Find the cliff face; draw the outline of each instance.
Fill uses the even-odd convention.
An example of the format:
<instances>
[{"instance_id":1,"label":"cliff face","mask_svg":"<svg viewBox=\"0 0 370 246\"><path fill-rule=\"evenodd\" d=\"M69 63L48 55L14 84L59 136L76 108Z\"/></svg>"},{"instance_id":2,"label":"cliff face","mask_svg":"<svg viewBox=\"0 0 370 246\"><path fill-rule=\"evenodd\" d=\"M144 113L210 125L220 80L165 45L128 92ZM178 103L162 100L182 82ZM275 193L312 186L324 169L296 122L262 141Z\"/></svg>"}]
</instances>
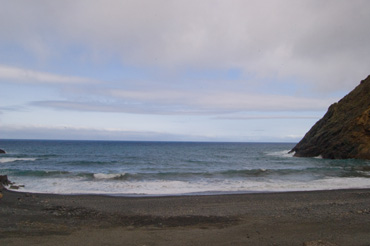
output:
<instances>
[{"instance_id":1,"label":"cliff face","mask_svg":"<svg viewBox=\"0 0 370 246\"><path fill-rule=\"evenodd\" d=\"M337 103L330 106L327 112L322 119L318 121L304 137L290 152L295 152L295 157L311 157L320 156L331 159L346 159L350 158L361 159L370 159L370 75L365 79L355 89Z\"/></svg>"}]
</instances>

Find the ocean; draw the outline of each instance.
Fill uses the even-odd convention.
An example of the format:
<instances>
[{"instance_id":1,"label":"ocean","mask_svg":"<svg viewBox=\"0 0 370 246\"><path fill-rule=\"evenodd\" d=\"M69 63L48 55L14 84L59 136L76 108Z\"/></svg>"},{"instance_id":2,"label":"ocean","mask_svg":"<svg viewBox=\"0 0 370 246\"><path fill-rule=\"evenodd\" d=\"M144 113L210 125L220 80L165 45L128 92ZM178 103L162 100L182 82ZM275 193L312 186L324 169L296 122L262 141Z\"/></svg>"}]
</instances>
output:
<instances>
[{"instance_id":1,"label":"ocean","mask_svg":"<svg viewBox=\"0 0 370 246\"><path fill-rule=\"evenodd\" d=\"M370 188L370 161L358 160L329 160L318 158L296 158L287 152L294 147L295 143L211 143L189 142L150 142L108 141L68 141L46 140L0 140L0 149L4 149L7 153L0 156L0 175L8 175L8 179L20 187L17 191L44 193L65 194L101 194L119 196L145 196L219 194L321 190L356 188Z\"/></svg>"}]
</instances>

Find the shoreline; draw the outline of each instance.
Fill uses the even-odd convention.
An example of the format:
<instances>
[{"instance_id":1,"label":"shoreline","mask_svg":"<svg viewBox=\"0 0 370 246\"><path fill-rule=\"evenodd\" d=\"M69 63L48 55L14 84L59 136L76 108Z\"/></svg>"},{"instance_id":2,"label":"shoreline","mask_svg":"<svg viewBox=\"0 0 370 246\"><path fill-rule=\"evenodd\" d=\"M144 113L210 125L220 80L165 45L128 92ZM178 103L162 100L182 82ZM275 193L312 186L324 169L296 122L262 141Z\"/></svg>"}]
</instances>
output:
<instances>
[{"instance_id":1,"label":"shoreline","mask_svg":"<svg viewBox=\"0 0 370 246\"><path fill-rule=\"evenodd\" d=\"M362 190L370 192L370 188L349 188L327 189L303 190L297 190L275 191L242 191L222 192L224 191L216 192L197 192L191 193L169 194L145 194L107 193L45 193L39 192L25 191L17 189L8 189L7 187L3 187L6 192L23 194L36 195L74 196L97 196L106 197L129 198L158 198L181 197L216 196L225 196L242 195L265 194L270 194L293 193L306 193L317 192L344 191L360 191ZM14 185L17 186L17 184Z\"/></svg>"},{"instance_id":2,"label":"shoreline","mask_svg":"<svg viewBox=\"0 0 370 246\"><path fill-rule=\"evenodd\" d=\"M343 189L335 190L259 193L170 196L154 196L128 197L100 195L67 195L28 193L4 190L0 205L0 244L5 245L123 245L161 245L303 245L303 243L321 240L329 245L370 245L370 189Z\"/></svg>"}]
</instances>

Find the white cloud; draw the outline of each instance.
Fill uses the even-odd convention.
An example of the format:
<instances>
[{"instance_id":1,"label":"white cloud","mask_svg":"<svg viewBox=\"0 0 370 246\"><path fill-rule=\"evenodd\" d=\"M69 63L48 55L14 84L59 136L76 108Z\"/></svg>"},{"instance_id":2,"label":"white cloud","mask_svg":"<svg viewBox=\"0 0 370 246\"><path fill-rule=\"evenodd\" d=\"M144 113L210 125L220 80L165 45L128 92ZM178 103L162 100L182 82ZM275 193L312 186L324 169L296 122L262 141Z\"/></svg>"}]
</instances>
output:
<instances>
[{"instance_id":1,"label":"white cloud","mask_svg":"<svg viewBox=\"0 0 370 246\"><path fill-rule=\"evenodd\" d=\"M0 131L3 139L49 139L72 140L77 140L81 139L88 140L114 140L137 141L212 141L218 138L207 137L206 135L186 135L155 131L138 131L113 128L93 128L63 125L58 126L38 125L3 125Z\"/></svg>"},{"instance_id":2,"label":"white cloud","mask_svg":"<svg viewBox=\"0 0 370 246\"><path fill-rule=\"evenodd\" d=\"M144 102L150 105L182 106L191 109L197 109L203 111L217 112L242 111L283 111L306 110L322 110L326 108L336 100L332 98L321 99L315 98L309 98L294 96L280 95L258 94L254 93L250 94L244 92L211 90L203 91L170 90L164 91L161 90L139 91L113 90L115 91L109 91L109 94L120 99L135 102Z\"/></svg>"},{"instance_id":3,"label":"white cloud","mask_svg":"<svg viewBox=\"0 0 370 246\"><path fill-rule=\"evenodd\" d=\"M24 69L10 66L0 65L0 80L13 80L19 83L35 83L58 84L69 84L92 83L97 83L97 82L89 79L78 77L58 75L56 74L42 72L28 69Z\"/></svg>"},{"instance_id":4,"label":"white cloud","mask_svg":"<svg viewBox=\"0 0 370 246\"><path fill-rule=\"evenodd\" d=\"M279 112L286 111L317 111L326 110L328 106L334 102L334 99L320 99L278 95L254 94L249 94L234 92L225 92L215 91L206 93L190 91L180 91L176 90L170 91L130 91L118 90L112 91L108 90L107 92L110 97L116 98L115 102L109 103L94 101L40 101L32 102L31 105L59 109L77 111L114 112L120 112L140 114L195 115L201 114L206 115L213 115L237 112L264 111L275 111Z\"/></svg>"},{"instance_id":5,"label":"white cloud","mask_svg":"<svg viewBox=\"0 0 370 246\"><path fill-rule=\"evenodd\" d=\"M125 64L141 65L168 69L166 73L188 67L241 68L246 74L254 74L259 77L295 78L302 82L308 82L316 88L325 91L348 90L369 74L368 65L370 61L370 34L368 30L370 2L365 0L325 0L280 0L245 1L241 0L219 1L208 0L200 1L191 0L181 1L160 0L156 1L131 1L109 0L105 1L69 0L66 1L11 1L4 3L0 12L0 29L5 31L0 39L19 43L41 57L60 57L67 48L80 45L89 51L84 54L84 59L92 59L99 62L112 56L119 56Z\"/></svg>"}]
</instances>

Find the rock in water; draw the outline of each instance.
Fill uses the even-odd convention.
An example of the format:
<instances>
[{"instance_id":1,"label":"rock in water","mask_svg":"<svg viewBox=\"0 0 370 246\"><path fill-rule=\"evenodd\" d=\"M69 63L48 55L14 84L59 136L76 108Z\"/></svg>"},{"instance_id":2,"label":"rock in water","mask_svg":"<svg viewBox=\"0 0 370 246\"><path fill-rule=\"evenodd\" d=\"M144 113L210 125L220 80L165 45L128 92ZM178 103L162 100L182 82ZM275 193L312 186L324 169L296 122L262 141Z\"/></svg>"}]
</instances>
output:
<instances>
[{"instance_id":1,"label":"rock in water","mask_svg":"<svg viewBox=\"0 0 370 246\"><path fill-rule=\"evenodd\" d=\"M290 152L295 152L294 156L299 157L314 157L319 156L330 159L347 159L351 158L360 159L370 159L370 75L365 79L356 88L338 102L330 106L327 112L322 119L318 121L304 137Z\"/></svg>"},{"instance_id":2,"label":"rock in water","mask_svg":"<svg viewBox=\"0 0 370 246\"><path fill-rule=\"evenodd\" d=\"M0 184L4 185L8 185L12 183L8 180L8 176L6 175L0 175Z\"/></svg>"},{"instance_id":3,"label":"rock in water","mask_svg":"<svg viewBox=\"0 0 370 246\"><path fill-rule=\"evenodd\" d=\"M0 149L0 154L5 154L6 152L4 150Z\"/></svg>"}]
</instances>

